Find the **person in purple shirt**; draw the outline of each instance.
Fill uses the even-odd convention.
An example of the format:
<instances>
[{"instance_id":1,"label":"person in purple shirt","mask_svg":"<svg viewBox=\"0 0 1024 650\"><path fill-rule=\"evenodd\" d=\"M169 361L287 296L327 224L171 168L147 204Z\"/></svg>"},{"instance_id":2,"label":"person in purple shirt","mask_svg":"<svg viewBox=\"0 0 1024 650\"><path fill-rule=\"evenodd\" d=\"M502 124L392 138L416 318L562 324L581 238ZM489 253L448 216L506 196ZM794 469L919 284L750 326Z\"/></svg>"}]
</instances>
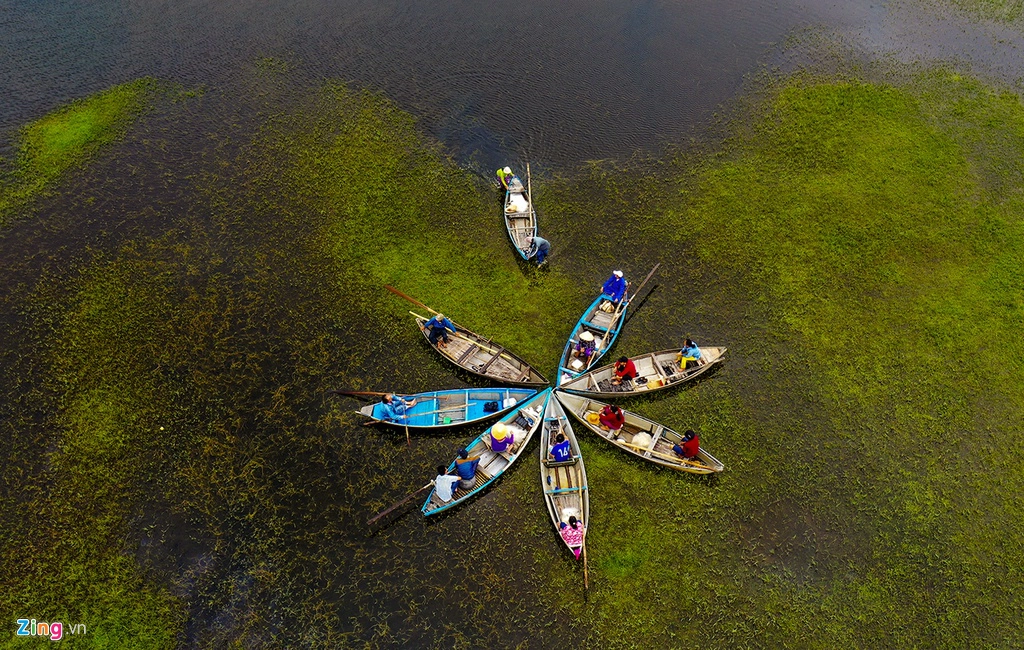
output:
<instances>
[{"instance_id":1,"label":"person in purple shirt","mask_svg":"<svg viewBox=\"0 0 1024 650\"><path fill-rule=\"evenodd\" d=\"M507 450L511 451L514 444L514 435L503 423L499 422L494 425L491 429L490 438L490 446L493 451L499 453Z\"/></svg>"},{"instance_id":2,"label":"person in purple shirt","mask_svg":"<svg viewBox=\"0 0 1024 650\"><path fill-rule=\"evenodd\" d=\"M616 269L602 287L602 293L608 296L614 302L619 302L624 296L626 291L627 285L622 271Z\"/></svg>"}]
</instances>

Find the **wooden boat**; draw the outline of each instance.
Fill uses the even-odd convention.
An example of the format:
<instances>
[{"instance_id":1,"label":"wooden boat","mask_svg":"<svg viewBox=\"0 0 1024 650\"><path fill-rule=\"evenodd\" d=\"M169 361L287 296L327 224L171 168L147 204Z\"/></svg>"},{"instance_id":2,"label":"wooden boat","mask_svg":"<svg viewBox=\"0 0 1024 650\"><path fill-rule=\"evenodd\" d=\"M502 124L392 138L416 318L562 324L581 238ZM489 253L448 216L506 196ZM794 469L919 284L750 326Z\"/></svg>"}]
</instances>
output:
<instances>
[{"instance_id":1,"label":"wooden boat","mask_svg":"<svg viewBox=\"0 0 1024 650\"><path fill-rule=\"evenodd\" d=\"M527 253L531 245L526 242L526 238L537 235L537 216L532 203L532 194L528 187L524 187L522 182L517 176L513 176L506 191L503 213L508 233L514 246L524 260L528 259ZM527 175L529 184L529 169L527 165Z\"/></svg>"},{"instance_id":2,"label":"wooden boat","mask_svg":"<svg viewBox=\"0 0 1024 650\"><path fill-rule=\"evenodd\" d=\"M637 370L638 376L635 380L626 380L618 385L613 385L614 371L614 363L590 371L570 380L563 381L559 387L561 390L584 396L603 399L629 396L653 392L671 387L693 379L705 373L722 360L727 349L723 347L705 347L700 349L702 355L698 366L683 370L676 361L679 348L667 350L631 357Z\"/></svg>"},{"instance_id":3,"label":"wooden boat","mask_svg":"<svg viewBox=\"0 0 1024 650\"><path fill-rule=\"evenodd\" d=\"M579 376L595 365L614 343L621 329L630 298L626 295L617 307L603 293L594 300L577 322L568 340L559 363L556 386ZM593 335L597 348L588 365L577 359L573 359L571 354L581 335L585 330Z\"/></svg>"},{"instance_id":4,"label":"wooden boat","mask_svg":"<svg viewBox=\"0 0 1024 650\"><path fill-rule=\"evenodd\" d=\"M491 389L458 389L428 392L402 397L416 399L414 406L407 411L405 418L395 421L384 421L381 401L364 406L357 412L379 423L401 429L407 426L411 429L434 429L458 426L482 421L503 415L537 393L535 389L517 388L495 388ZM493 411L485 410L486 403L495 403L498 408Z\"/></svg>"},{"instance_id":5,"label":"wooden boat","mask_svg":"<svg viewBox=\"0 0 1024 650\"><path fill-rule=\"evenodd\" d=\"M457 486L451 501L444 502L436 495L436 489L432 489L421 510L425 516L437 514L461 503L484 489L512 466L521 457L536 431L540 428L546 403L552 391L548 388L528 400L501 418L499 422L509 427L514 437L514 442L510 449L497 453L491 450L489 443L492 426L466 446L470 458L478 455L481 459L476 469L476 479L474 488L467 490ZM448 474L455 474L455 459L448 466Z\"/></svg>"},{"instance_id":6,"label":"wooden boat","mask_svg":"<svg viewBox=\"0 0 1024 650\"><path fill-rule=\"evenodd\" d=\"M562 540L578 560L585 540L586 529L590 526L588 482L582 456L570 422L559 401L549 398L546 406L539 444L541 485L550 517L556 531ZM570 544L560 535L560 522L568 523L570 516L574 516L584 525L584 538L579 544ZM573 457L571 461L555 462L549 455L549 451L560 431L569 442Z\"/></svg>"},{"instance_id":7,"label":"wooden boat","mask_svg":"<svg viewBox=\"0 0 1024 650\"><path fill-rule=\"evenodd\" d=\"M476 375L509 385L536 388L547 386L549 382L522 359L492 341L472 332L457 324L453 323L458 331L454 335L449 331L449 344L443 349L435 348L443 356L456 365ZM410 312L416 319L417 324L429 342L428 332L423 328L429 318Z\"/></svg>"},{"instance_id":8,"label":"wooden boat","mask_svg":"<svg viewBox=\"0 0 1024 650\"><path fill-rule=\"evenodd\" d=\"M612 444L644 460L677 470L700 474L708 474L720 472L724 469L724 465L714 457L701 445L696 461L682 459L673 452L673 446L681 441L682 436L673 430L634 413L624 410L625 424L620 431L613 433L604 429L598 424L592 424L588 419L589 415L593 420L604 407L604 403L588 398L559 391L555 393L565 409L588 429ZM634 441L643 432L651 438L646 444L634 444Z\"/></svg>"}]
</instances>

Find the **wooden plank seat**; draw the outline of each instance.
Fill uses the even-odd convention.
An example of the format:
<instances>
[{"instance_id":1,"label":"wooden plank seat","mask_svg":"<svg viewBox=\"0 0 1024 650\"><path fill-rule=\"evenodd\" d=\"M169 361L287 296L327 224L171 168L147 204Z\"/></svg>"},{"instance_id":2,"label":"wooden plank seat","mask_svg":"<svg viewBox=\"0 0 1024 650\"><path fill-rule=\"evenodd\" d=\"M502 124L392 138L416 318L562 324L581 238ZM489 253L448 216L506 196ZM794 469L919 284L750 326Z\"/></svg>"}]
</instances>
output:
<instances>
[{"instance_id":1,"label":"wooden plank seat","mask_svg":"<svg viewBox=\"0 0 1024 650\"><path fill-rule=\"evenodd\" d=\"M473 343L464 351L456 361L457 364L462 364L471 356L480 349L479 345Z\"/></svg>"}]
</instances>

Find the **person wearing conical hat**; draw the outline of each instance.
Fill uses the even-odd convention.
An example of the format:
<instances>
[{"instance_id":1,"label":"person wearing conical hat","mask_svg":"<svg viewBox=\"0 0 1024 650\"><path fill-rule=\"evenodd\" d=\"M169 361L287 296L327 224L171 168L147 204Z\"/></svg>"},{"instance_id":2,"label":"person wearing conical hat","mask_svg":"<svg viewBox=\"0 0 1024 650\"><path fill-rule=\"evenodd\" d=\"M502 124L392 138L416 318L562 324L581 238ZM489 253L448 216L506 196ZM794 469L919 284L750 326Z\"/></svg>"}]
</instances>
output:
<instances>
[{"instance_id":1,"label":"person wearing conical hat","mask_svg":"<svg viewBox=\"0 0 1024 650\"><path fill-rule=\"evenodd\" d=\"M585 330L580 334L579 339L572 349L571 357L579 359L586 364L594 354L596 350L596 343L594 335L590 332Z\"/></svg>"},{"instance_id":2,"label":"person wearing conical hat","mask_svg":"<svg viewBox=\"0 0 1024 650\"><path fill-rule=\"evenodd\" d=\"M496 173L503 188L507 190L511 179L513 177L513 173L510 167L506 166L505 167L496 171Z\"/></svg>"},{"instance_id":3,"label":"person wearing conical hat","mask_svg":"<svg viewBox=\"0 0 1024 650\"><path fill-rule=\"evenodd\" d=\"M617 303L624 297L627 287L627 283L621 270L616 270L602 286L601 290L604 295L608 296L611 301Z\"/></svg>"},{"instance_id":4,"label":"person wearing conical hat","mask_svg":"<svg viewBox=\"0 0 1024 650\"><path fill-rule=\"evenodd\" d=\"M510 449L514 443L514 433L504 424L500 422L492 426L490 433L490 447L495 452L503 452Z\"/></svg>"}]
</instances>

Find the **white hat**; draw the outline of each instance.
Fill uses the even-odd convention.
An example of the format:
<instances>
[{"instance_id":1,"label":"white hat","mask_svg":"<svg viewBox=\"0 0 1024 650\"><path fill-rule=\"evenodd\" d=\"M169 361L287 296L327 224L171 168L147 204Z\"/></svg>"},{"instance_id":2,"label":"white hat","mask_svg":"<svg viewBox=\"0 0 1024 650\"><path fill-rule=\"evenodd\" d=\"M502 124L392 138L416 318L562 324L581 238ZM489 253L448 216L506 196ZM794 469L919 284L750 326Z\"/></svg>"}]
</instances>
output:
<instances>
[{"instance_id":1,"label":"white hat","mask_svg":"<svg viewBox=\"0 0 1024 650\"><path fill-rule=\"evenodd\" d=\"M618 276L616 277L622 278L624 275L622 271L621 270L617 270L613 272L613 275Z\"/></svg>"},{"instance_id":2,"label":"white hat","mask_svg":"<svg viewBox=\"0 0 1024 650\"><path fill-rule=\"evenodd\" d=\"M580 335L579 339L586 341L592 341L594 340L594 336L588 331L583 331Z\"/></svg>"},{"instance_id":3,"label":"white hat","mask_svg":"<svg viewBox=\"0 0 1024 650\"><path fill-rule=\"evenodd\" d=\"M505 168L504 166L503 172L506 174L511 174L512 172L511 168L507 166Z\"/></svg>"}]
</instances>

